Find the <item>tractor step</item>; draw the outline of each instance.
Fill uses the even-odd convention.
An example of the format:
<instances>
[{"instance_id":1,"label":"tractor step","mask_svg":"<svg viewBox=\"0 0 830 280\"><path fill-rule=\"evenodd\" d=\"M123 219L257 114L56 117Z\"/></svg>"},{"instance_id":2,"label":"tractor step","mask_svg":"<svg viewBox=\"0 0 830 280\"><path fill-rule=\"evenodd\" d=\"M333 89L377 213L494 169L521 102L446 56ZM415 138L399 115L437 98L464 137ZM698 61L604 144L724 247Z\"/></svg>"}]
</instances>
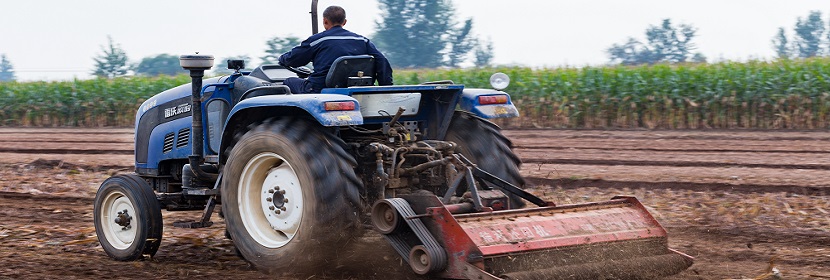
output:
<instances>
[{"instance_id":1,"label":"tractor step","mask_svg":"<svg viewBox=\"0 0 830 280\"><path fill-rule=\"evenodd\" d=\"M181 192L185 195L190 196L214 196L219 194L219 189L215 188L211 189L212 188L188 188L190 189L185 189Z\"/></svg>"},{"instance_id":2,"label":"tractor step","mask_svg":"<svg viewBox=\"0 0 830 280\"><path fill-rule=\"evenodd\" d=\"M173 227L184 228L202 228L209 227L213 225L213 223L210 219L215 208L216 204L216 197L212 195L208 200L202 214L200 221L178 221L173 223Z\"/></svg>"}]
</instances>

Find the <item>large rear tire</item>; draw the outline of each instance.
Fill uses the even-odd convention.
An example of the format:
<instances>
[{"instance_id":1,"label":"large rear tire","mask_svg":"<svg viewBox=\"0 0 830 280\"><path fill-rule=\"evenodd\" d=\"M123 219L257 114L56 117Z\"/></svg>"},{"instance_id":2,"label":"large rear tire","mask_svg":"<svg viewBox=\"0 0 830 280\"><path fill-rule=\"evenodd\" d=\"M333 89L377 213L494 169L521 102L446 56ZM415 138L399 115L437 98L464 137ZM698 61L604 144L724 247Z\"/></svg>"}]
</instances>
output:
<instances>
[{"instance_id":1,"label":"large rear tire","mask_svg":"<svg viewBox=\"0 0 830 280\"><path fill-rule=\"evenodd\" d=\"M94 223L99 241L107 255L116 260L123 261L130 261L139 259L144 255L154 255L157 251L161 242L163 228L161 210L154 192L147 182L135 174L113 176L104 181L97 192L94 204Z\"/></svg>"},{"instance_id":2,"label":"large rear tire","mask_svg":"<svg viewBox=\"0 0 830 280\"><path fill-rule=\"evenodd\" d=\"M341 140L323 131L319 124L297 118L286 118L273 120L254 126L235 140L224 169L222 188L222 206L228 231L236 247L244 258L258 269L272 273L317 273L336 257L338 245L352 237L360 227L358 221L360 210L359 181L354 172L354 159L345 151Z\"/></svg>"},{"instance_id":3,"label":"large rear tire","mask_svg":"<svg viewBox=\"0 0 830 280\"><path fill-rule=\"evenodd\" d=\"M450 125L446 136L446 140L455 142L459 147L461 153L483 170L520 188L524 188L525 182L518 171L522 161L512 152L512 142L501 133L501 129L496 124L463 111L456 111ZM509 193L511 208L521 208L526 204L522 199Z\"/></svg>"}]
</instances>

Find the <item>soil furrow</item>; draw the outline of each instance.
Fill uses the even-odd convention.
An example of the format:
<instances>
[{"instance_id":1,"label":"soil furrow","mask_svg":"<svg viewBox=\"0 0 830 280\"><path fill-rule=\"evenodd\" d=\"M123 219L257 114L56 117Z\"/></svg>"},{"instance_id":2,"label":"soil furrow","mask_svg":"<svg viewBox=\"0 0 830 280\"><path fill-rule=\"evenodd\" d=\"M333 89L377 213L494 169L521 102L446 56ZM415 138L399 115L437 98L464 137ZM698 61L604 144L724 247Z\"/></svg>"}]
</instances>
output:
<instances>
[{"instance_id":1,"label":"soil furrow","mask_svg":"<svg viewBox=\"0 0 830 280\"><path fill-rule=\"evenodd\" d=\"M772 141L768 142L754 141L728 140L713 141L693 140L652 140L648 141L640 140L607 140L585 139L561 139L537 140L522 138L514 138L512 143L516 146L533 147L557 146L558 147L589 147L612 148L620 147L625 148L679 149L720 149L753 150L761 151L770 150L795 150L799 151L810 150L830 151L830 141Z\"/></svg>"},{"instance_id":2,"label":"soil furrow","mask_svg":"<svg viewBox=\"0 0 830 280\"><path fill-rule=\"evenodd\" d=\"M708 162L690 162L668 161L638 160L602 160L580 159L549 159L521 158L523 163L538 164L556 164L579 165L609 165L616 166L620 165L631 166L660 166L683 167L735 167L758 168L788 169L830 170L830 165L789 164L762 164L740 163Z\"/></svg>"},{"instance_id":3,"label":"soil furrow","mask_svg":"<svg viewBox=\"0 0 830 280\"><path fill-rule=\"evenodd\" d=\"M0 139L0 143L19 143L23 142L36 145L40 144L57 143L80 143L82 144L87 143L91 144L102 143L110 144L108 143L122 143L127 144L131 146L133 145L134 141L130 140L129 141L107 140L64 140L58 139L36 140L28 140L24 141L20 140L16 140Z\"/></svg>"},{"instance_id":4,"label":"soil furrow","mask_svg":"<svg viewBox=\"0 0 830 280\"><path fill-rule=\"evenodd\" d=\"M715 153L719 152L748 153L781 153L785 154L800 153L830 154L830 150L769 150L769 149L760 151L757 149L697 149L693 148L687 149L659 148L629 148L616 146L612 147L584 146L540 146L518 145L514 145L514 149L541 150L593 150L616 151L643 151L666 152L700 153Z\"/></svg>"},{"instance_id":5,"label":"soil furrow","mask_svg":"<svg viewBox=\"0 0 830 280\"><path fill-rule=\"evenodd\" d=\"M33 148L29 149L9 148L0 147L0 153L8 153L31 154L66 154L70 155L74 154L81 155L93 154L110 155L133 155L135 150L98 150L94 149L90 150L72 149L41 149Z\"/></svg>"},{"instance_id":6,"label":"soil furrow","mask_svg":"<svg viewBox=\"0 0 830 280\"><path fill-rule=\"evenodd\" d=\"M528 183L532 186L549 186L560 187L564 189L596 188L609 189L660 189L687 190L705 192L727 192L750 193L789 193L802 195L819 196L830 196L830 188L818 186L786 185L733 184L721 183L668 182L626 181L621 181L598 179L581 179L559 178L554 179L535 177L526 177Z\"/></svg>"},{"instance_id":7,"label":"soil furrow","mask_svg":"<svg viewBox=\"0 0 830 280\"><path fill-rule=\"evenodd\" d=\"M654 136L650 137L638 136L612 135L570 135L566 136L554 136L555 138L562 139L591 139L614 140L654 140L658 139L667 140L732 140L755 141L826 141L830 140L830 137L754 137L732 136ZM535 135L529 134L527 135L521 135L522 138L548 138L553 135Z\"/></svg>"},{"instance_id":8,"label":"soil furrow","mask_svg":"<svg viewBox=\"0 0 830 280\"><path fill-rule=\"evenodd\" d=\"M826 130L600 130L588 129L584 130L572 129L509 129L504 131L507 136L513 138L533 138L566 139L570 138L577 139L617 139L650 140L658 139L671 140L748 140L771 141L794 140L830 140Z\"/></svg>"},{"instance_id":9,"label":"soil furrow","mask_svg":"<svg viewBox=\"0 0 830 280\"><path fill-rule=\"evenodd\" d=\"M37 195L26 193L0 191L0 198L6 199L17 200L25 200L48 201L61 201L73 203L81 203L85 205L91 205L94 199L87 197L73 197L69 196L47 195Z\"/></svg>"},{"instance_id":10,"label":"soil furrow","mask_svg":"<svg viewBox=\"0 0 830 280\"><path fill-rule=\"evenodd\" d=\"M132 135L132 132L118 131L109 131L113 129L96 129L92 132L81 129L78 130L63 128L52 129L48 128L33 128L29 129L23 129L19 130L15 129L0 129L0 135L19 134L24 133L30 135L84 135L95 134L118 135Z\"/></svg>"}]
</instances>

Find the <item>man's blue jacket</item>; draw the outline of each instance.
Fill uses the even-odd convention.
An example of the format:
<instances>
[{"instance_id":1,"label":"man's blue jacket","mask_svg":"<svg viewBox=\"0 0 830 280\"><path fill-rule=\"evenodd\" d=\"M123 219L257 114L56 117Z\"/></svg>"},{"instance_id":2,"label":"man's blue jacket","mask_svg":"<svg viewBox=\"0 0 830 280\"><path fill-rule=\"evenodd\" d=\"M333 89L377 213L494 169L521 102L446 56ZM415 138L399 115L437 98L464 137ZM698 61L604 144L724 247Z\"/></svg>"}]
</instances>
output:
<instances>
[{"instance_id":1,"label":"man's blue jacket","mask_svg":"<svg viewBox=\"0 0 830 280\"><path fill-rule=\"evenodd\" d=\"M314 90L318 91L325 87L325 79L334 60L342 56L363 55L372 55L375 59L375 71L374 76L377 80L379 85L393 85L392 69L387 59L367 38L349 31L339 26L335 26L327 30L309 37L298 46L287 52L279 57L279 63L286 66L297 67L306 65L310 62L313 62L314 71L307 79Z\"/></svg>"}]
</instances>

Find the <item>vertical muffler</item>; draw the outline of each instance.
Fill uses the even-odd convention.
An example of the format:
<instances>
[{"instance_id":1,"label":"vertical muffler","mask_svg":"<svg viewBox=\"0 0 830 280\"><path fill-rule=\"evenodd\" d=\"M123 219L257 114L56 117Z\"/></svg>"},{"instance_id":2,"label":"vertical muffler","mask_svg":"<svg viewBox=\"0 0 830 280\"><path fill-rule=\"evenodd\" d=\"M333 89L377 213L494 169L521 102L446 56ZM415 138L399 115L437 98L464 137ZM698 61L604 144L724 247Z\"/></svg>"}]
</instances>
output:
<instances>
[{"instance_id":1,"label":"vertical muffler","mask_svg":"<svg viewBox=\"0 0 830 280\"><path fill-rule=\"evenodd\" d=\"M181 67L190 72L192 92L191 105L192 123L191 132L192 154L188 157L189 161L190 169L197 179L214 181L218 178L218 174L209 173L202 170L204 146L204 139L201 106L201 98L202 83L205 71L210 69L213 65L214 59L213 55L201 55L197 53L196 54L182 55L179 58Z\"/></svg>"}]
</instances>

